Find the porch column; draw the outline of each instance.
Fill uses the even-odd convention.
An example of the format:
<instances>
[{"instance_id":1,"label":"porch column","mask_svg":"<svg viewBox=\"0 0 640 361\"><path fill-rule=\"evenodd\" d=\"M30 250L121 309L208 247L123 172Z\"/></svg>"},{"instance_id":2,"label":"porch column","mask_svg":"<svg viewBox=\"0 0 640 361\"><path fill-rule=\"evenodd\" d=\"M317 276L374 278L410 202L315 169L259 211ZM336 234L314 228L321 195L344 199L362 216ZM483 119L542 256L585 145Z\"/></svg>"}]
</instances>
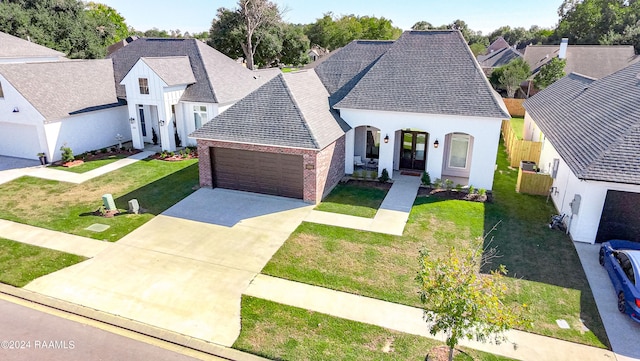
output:
<instances>
[{"instance_id":1,"label":"porch column","mask_svg":"<svg viewBox=\"0 0 640 361\"><path fill-rule=\"evenodd\" d=\"M432 181L435 181L436 178L442 178L442 169L444 163L445 134L431 132L429 138L428 144L427 145L428 149L427 156L427 169L426 169L429 174ZM437 139L438 143L438 148L434 148L434 143Z\"/></svg>"},{"instance_id":2,"label":"porch column","mask_svg":"<svg viewBox=\"0 0 640 361\"><path fill-rule=\"evenodd\" d=\"M137 105L129 102L128 107L129 118L128 121L130 125L132 144L135 149L144 149L144 143L141 129L140 120L136 113L137 109ZM129 119L133 118L133 122Z\"/></svg>"},{"instance_id":3,"label":"porch column","mask_svg":"<svg viewBox=\"0 0 640 361\"><path fill-rule=\"evenodd\" d=\"M171 120L171 116L170 109L166 108L162 102L162 105L158 106L157 109L159 120L158 124L165 123L163 125L159 125L160 135L162 150L171 151L176 151L176 147L174 133L174 128L173 124Z\"/></svg>"},{"instance_id":4,"label":"porch column","mask_svg":"<svg viewBox=\"0 0 640 361\"><path fill-rule=\"evenodd\" d=\"M390 178L393 178L393 166L395 145L396 139L395 135L396 133L394 130L380 129L380 145L379 150L378 173L379 177L382 173L382 169L387 169ZM389 140L387 144L384 142L384 138L388 135Z\"/></svg>"},{"instance_id":5,"label":"porch column","mask_svg":"<svg viewBox=\"0 0 640 361\"><path fill-rule=\"evenodd\" d=\"M353 174L354 170L354 158L355 150L354 152L355 142L355 129L350 129L345 135L345 174Z\"/></svg>"}]
</instances>

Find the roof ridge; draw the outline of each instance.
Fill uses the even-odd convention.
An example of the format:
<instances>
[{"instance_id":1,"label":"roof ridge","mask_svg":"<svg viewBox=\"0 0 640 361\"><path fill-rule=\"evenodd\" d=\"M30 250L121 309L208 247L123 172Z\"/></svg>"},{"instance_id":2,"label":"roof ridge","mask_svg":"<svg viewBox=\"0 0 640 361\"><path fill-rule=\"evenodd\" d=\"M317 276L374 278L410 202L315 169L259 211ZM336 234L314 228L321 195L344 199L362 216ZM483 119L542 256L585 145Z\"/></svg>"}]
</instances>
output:
<instances>
[{"instance_id":1,"label":"roof ridge","mask_svg":"<svg viewBox=\"0 0 640 361\"><path fill-rule=\"evenodd\" d=\"M220 103L214 87L212 83L205 63L203 59L201 51L199 42L195 39L184 39L187 40L194 40L195 42L196 53L202 65L202 70L204 73L207 82L211 90L211 93L213 97L213 102L216 103Z\"/></svg>"},{"instance_id":2,"label":"roof ridge","mask_svg":"<svg viewBox=\"0 0 640 361\"><path fill-rule=\"evenodd\" d=\"M299 105L298 99L297 99L292 90L288 84L286 79L285 74L280 74L275 78L280 78L286 90L286 92L291 100L294 107L298 113L301 118L303 122L304 127L309 134L313 142L314 148L319 149L320 148L319 143L314 133L310 127L307 118ZM291 75L294 75L298 73L295 73ZM303 72L306 73L307 71Z\"/></svg>"}]
</instances>

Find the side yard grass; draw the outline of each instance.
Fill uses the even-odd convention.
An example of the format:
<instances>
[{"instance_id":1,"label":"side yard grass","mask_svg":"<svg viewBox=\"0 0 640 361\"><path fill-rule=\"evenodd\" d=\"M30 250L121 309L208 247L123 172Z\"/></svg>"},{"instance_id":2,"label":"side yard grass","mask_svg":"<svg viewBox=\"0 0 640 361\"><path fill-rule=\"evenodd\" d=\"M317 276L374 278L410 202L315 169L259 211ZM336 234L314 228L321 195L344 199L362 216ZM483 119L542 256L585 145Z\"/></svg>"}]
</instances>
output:
<instances>
[{"instance_id":1,"label":"side yard grass","mask_svg":"<svg viewBox=\"0 0 640 361\"><path fill-rule=\"evenodd\" d=\"M86 260L84 257L53 250L0 238L0 282L17 287L23 287L31 281L37 278Z\"/></svg>"},{"instance_id":2,"label":"side yard grass","mask_svg":"<svg viewBox=\"0 0 640 361\"><path fill-rule=\"evenodd\" d=\"M156 160L143 160L80 184L74 184L29 177L22 177L13 181L0 185L0 218L49 229L107 241L116 241L193 192L198 183L198 173L197 160L187 160L175 162L168 162ZM111 193L115 200L117 208L126 211L109 219L93 214L102 204L102 194ZM144 213L140 214L127 214L128 200L137 199ZM97 233L84 229L95 223L111 226L105 231Z\"/></svg>"},{"instance_id":3,"label":"side yard grass","mask_svg":"<svg viewBox=\"0 0 640 361\"><path fill-rule=\"evenodd\" d=\"M499 164L495 177L492 203L481 203L422 196L416 199L403 236L394 236L308 223L303 223L290 237L264 268L262 273L297 281L413 306L419 307L418 289L414 279L418 268L417 259L419 249L426 246L433 253L444 252L450 247L482 247L482 236L497 224L497 229L487 238L485 246L497 247L501 257L497 261L509 268L509 302L529 305L530 317L534 322L525 329L531 332L599 347L608 347L608 341L590 289L574 247L568 237L560 232L550 230L547 226L549 216L554 213L553 205L545 203L545 197L523 195L515 193L516 170L509 169L502 145L498 154ZM555 322L564 318L571 326L570 330L560 329ZM589 330L583 332L581 319Z\"/></svg>"},{"instance_id":4,"label":"side yard grass","mask_svg":"<svg viewBox=\"0 0 640 361\"><path fill-rule=\"evenodd\" d=\"M332 191L315 209L321 211L344 214L368 218L373 218L387 193L389 188L388 186L382 187L375 183L376 187L349 182L338 184Z\"/></svg>"},{"instance_id":5,"label":"side yard grass","mask_svg":"<svg viewBox=\"0 0 640 361\"><path fill-rule=\"evenodd\" d=\"M431 339L390 330L375 326L348 320L247 296L242 296L241 333L233 346L234 348L275 360L364 360L423 360L431 348L443 344ZM461 353L454 360L459 361L476 360L487 361L511 360L509 359L469 349L463 349L465 353Z\"/></svg>"},{"instance_id":6,"label":"side yard grass","mask_svg":"<svg viewBox=\"0 0 640 361\"><path fill-rule=\"evenodd\" d=\"M524 122L524 118L520 117L512 117L510 121L511 126L514 131L514 133L518 138L519 139L523 139Z\"/></svg>"}]
</instances>

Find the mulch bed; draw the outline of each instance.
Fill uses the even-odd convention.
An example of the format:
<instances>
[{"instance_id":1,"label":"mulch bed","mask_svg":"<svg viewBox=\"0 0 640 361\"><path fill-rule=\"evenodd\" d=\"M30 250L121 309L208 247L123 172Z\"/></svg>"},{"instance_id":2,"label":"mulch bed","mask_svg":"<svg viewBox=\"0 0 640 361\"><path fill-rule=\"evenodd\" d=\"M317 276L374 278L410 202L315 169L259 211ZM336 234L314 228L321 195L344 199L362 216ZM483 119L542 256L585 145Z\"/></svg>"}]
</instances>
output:
<instances>
[{"instance_id":1,"label":"mulch bed","mask_svg":"<svg viewBox=\"0 0 640 361\"><path fill-rule=\"evenodd\" d=\"M82 160L72 160L74 161L67 162L62 164L63 167L70 168L78 166L84 164L84 161Z\"/></svg>"},{"instance_id":2,"label":"mulch bed","mask_svg":"<svg viewBox=\"0 0 640 361\"><path fill-rule=\"evenodd\" d=\"M75 156L77 159L73 161L64 163L62 161L52 162L53 165L61 166L70 168L81 165L85 162L98 160L107 159L115 155L119 155L123 154L127 156L133 155L142 152L142 150L135 149L123 150L113 150L113 149L104 153L101 151L96 151L94 155L92 152L83 153Z\"/></svg>"},{"instance_id":3,"label":"mulch bed","mask_svg":"<svg viewBox=\"0 0 640 361\"><path fill-rule=\"evenodd\" d=\"M421 186L418 191L418 196L427 197L435 197L445 199L450 199L471 201L478 202L492 202L492 195L490 191L487 191L485 195L481 196L478 194L469 194L465 191L461 191L453 190L448 191L445 189L434 189L429 187L425 187Z\"/></svg>"},{"instance_id":4,"label":"mulch bed","mask_svg":"<svg viewBox=\"0 0 640 361\"><path fill-rule=\"evenodd\" d=\"M150 158L158 160L169 161L178 161L190 159L198 159L197 154L192 153L188 155L182 156L178 154L171 156L162 157L162 153L157 153L153 155Z\"/></svg>"}]
</instances>

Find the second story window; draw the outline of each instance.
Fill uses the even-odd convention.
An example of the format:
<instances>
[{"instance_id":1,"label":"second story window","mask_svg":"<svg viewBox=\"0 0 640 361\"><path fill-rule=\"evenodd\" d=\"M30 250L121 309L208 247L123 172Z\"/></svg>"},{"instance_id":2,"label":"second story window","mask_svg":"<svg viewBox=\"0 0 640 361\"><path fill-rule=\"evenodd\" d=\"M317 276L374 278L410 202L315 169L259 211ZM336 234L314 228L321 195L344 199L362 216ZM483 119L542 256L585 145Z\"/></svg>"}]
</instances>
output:
<instances>
[{"instance_id":1,"label":"second story window","mask_svg":"<svg viewBox=\"0 0 640 361\"><path fill-rule=\"evenodd\" d=\"M148 78L139 78L139 86L140 94L149 94Z\"/></svg>"}]
</instances>

